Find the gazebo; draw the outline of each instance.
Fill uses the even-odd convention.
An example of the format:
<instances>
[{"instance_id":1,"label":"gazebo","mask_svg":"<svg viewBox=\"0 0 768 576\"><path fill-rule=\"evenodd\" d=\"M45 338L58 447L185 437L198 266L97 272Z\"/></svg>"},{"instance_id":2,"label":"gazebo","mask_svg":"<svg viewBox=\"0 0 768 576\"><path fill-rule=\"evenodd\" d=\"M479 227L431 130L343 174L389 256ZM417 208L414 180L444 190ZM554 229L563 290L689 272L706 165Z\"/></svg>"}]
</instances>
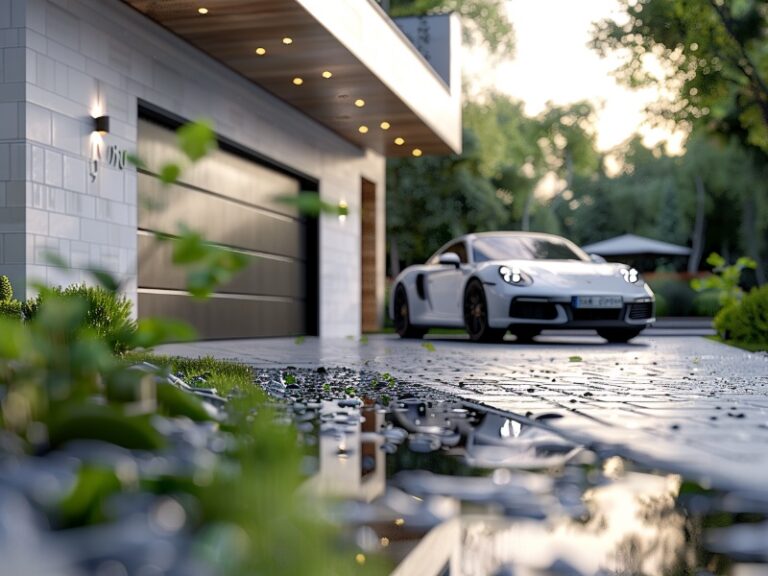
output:
<instances>
[{"instance_id":1,"label":"gazebo","mask_svg":"<svg viewBox=\"0 0 768 576\"><path fill-rule=\"evenodd\" d=\"M691 253L691 248L631 234L625 234L619 236L583 246L582 249L588 253L596 254L610 260L617 261L632 265L642 271L651 271L655 269L659 258L679 258L688 257Z\"/></svg>"}]
</instances>

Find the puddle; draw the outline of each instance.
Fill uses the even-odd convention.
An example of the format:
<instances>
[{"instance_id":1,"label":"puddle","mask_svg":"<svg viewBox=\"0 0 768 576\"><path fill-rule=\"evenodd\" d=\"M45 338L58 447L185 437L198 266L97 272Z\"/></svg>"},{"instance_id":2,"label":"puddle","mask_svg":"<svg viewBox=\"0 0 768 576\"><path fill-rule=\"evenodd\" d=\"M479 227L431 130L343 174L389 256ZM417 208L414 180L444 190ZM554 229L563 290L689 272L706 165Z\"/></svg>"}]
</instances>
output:
<instances>
[{"instance_id":1,"label":"puddle","mask_svg":"<svg viewBox=\"0 0 768 576\"><path fill-rule=\"evenodd\" d=\"M482 409L419 387L400 384L388 375L339 370L262 370L257 378L263 387L281 401L283 415L296 423L305 452L306 490L335 497L334 515L363 554L383 554L393 561L396 576L497 575L627 575L649 576L716 575L752 576L768 574L768 493L726 493L705 489L672 472L647 470L615 454L597 454L549 430L546 417L538 420Z\"/></svg>"}]
</instances>

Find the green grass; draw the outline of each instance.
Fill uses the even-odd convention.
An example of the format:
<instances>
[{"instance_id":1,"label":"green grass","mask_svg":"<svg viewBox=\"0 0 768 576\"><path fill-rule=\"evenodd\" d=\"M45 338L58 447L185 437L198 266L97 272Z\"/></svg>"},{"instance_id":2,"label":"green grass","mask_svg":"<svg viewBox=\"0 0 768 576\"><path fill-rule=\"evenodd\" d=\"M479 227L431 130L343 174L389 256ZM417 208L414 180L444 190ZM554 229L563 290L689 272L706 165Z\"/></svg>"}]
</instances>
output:
<instances>
[{"instance_id":1,"label":"green grass","mask_svg":"<svg viewBox=\"0 0 768 576\"><path fill-rule=\"evenodd\" d=\"M216 388L219 394L225 395L235 388L243 389L253 384L253 373L251 368L245 365L233 362L217 360L209 356L194 359L159 355L151 353L139 352L131 352L125 356L125 360L130 363L148 362L164 368L186 380L201 376L206 380L205 387Z\"/></svg>"},{"instance_id":2,"label":"green grass","mask_svg":"<svg viewBox=\"0 0 768 576\"><path fill-rule=\"evenodd\" d=\"M709 339L720 343L752 352L768 352L768 343L746 343L729 340L725 340L718 336L714 335L705 337Z\"/></svg>"}]
</instances>

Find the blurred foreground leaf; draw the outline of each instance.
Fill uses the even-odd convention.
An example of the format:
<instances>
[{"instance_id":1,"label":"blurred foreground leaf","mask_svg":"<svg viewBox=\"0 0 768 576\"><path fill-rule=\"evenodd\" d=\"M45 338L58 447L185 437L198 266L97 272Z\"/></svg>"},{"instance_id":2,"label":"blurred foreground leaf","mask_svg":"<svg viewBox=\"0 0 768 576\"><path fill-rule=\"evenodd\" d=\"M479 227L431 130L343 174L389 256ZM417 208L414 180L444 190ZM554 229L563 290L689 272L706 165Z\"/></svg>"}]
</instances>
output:
<instances>
[{"instance_id":1,"label":"blurred foreground leaf","mask_svg":"<svg viewBox=\"0 0 768 576\"><path fill-rule=\"evenodd\" d=\"M277 196L275 200L283 204L295 207L300 214L307 216L316 218L321 214L326 214L340 216L345 216L349 213L346 204L336 205L323 201L317 192L301 192L297 195L287 195Z\"/></svg>"},{"instance_id":2,"label":"blurred foreground leaf","mask_svg":"<svg viewBox=\"0 0 768 576\"><path fill-rule=\"evenodd\" d=\"M130 342L133 348L151 348L160 344L170 342L184 342L194 340L197 336L194 328L183 322L175 320L156 318L145 318L139 320L135 334Z\"/></svg>"},{"instance_id":3,"label":"blurred foreground leaf","mask_svg":"<svg viewBox=\"0 0 768 576\"><path fill-rule=\"evenodd\" d=\"M207 153L216 148L217 143L215 133L210 122L206 120L199 120L184 125L177 130L177 137L180 148L190 160L194 162L204 157Z\"/></svg>"}]
</instances>

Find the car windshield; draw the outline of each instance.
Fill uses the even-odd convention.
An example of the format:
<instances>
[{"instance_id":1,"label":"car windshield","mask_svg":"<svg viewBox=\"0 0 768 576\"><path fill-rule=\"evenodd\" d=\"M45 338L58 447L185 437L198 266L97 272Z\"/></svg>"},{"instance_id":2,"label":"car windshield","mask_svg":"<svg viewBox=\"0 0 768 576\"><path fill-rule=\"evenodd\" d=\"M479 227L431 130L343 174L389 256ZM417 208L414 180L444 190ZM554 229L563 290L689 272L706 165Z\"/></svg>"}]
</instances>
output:
<instances>
[{"instance_id":1,"label":"car windshield","mask_svg":"<svg viewBox=\"0 0 768 576\"><path fill-rule=\"evenodd\" d=\"M528 260L544 259L549 260L571 260L588 261L589 259L582 251L562 240L531 236L482 236L474 240L472 249L475 263L494 260L509 260L513 259Z\"/></svg>"}]
</instances>

